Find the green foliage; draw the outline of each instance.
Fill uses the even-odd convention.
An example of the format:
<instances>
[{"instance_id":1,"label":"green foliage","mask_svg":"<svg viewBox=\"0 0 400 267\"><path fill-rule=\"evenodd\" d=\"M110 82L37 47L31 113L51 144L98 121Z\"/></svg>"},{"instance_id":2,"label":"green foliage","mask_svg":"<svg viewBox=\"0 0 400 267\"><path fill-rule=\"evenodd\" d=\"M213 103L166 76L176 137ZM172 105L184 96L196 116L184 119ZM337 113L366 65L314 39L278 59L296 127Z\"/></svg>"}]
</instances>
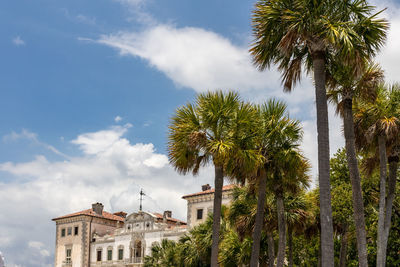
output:
<instances>
[{"instance_id":1,"label":"green foliage","mask_svg":"<svg viewBox=\"0 0 400 267\"><path fill-rule=\"evenodd\" d=\"M272 64L277 64L282 74L282 78L285 89L289 91L301 79L303 64L306 71L312 71L313 56L319 53L324 54L327 59L340 59L348 65L352 65L354 70L360 68L364 60L372 58L385 42L388 25L387 21L378 17L374 12L374 7L362 0L341 1L333 0L258 0L253 13L253 31L255 40L250 51L253 56L254 62L261 70L268 68Z\"/></svg>"},{"instance_id":2,"label":"green foliage","mask_svg":"<svg viewBox=\"0 0 400 267\"><path fill-rule=\"evenodd\" d=\"M247 171L251 171L259 165L262 161L262 157L258 152L253 150L254 135L252 134L257 122L257 115L256 111L252 106L241 101L238 94L234 92L225 93L220 91L198 94L194 104L187 104L177 109L171 120L169 128L169 137L168 147L170 163L174 166L177 171L183 174L190 172L196 175L201 167L211 163L212 164L224 167L224 174L238 177L236 172L240 165L240 174L244 174Z\"/></svg>"}]
</instances>

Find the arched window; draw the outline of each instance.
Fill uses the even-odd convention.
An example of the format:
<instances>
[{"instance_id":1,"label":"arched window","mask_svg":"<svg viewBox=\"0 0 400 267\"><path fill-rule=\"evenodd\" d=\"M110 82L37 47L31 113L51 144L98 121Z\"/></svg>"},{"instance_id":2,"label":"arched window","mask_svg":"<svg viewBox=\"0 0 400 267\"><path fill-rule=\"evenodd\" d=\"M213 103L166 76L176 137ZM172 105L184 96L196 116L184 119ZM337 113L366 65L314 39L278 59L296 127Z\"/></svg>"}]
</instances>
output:
<instances>
[{"instance_id":1,"label":"arched window","mask_svg":"<svg viewBox=\"0 0 400 267\"><path fill-rule=\"evenodd\" d=\"M131 256L133 260L133 263L142 263L143 257L143 244L141 240L136 240L131 248Z\"/></svg>"}]
</instances>

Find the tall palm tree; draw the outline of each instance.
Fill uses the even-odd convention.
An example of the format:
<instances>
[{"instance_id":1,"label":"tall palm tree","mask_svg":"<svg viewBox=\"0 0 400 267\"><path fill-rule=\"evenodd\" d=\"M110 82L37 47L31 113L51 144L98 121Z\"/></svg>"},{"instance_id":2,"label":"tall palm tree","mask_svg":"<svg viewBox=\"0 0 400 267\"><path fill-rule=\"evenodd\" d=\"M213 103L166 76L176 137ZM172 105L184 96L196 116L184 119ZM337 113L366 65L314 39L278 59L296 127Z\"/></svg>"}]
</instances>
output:
<instances>
[{"instance_id":1,"label":"tall palm tree","mask_svg":"<svg viewBox=\"0 0 400 267\"><path fill-rule=\"evenodd\" d=\"M343 128L344 132L347 161L350 175L350 179L352 186L353 211L357 240L358 251L362 251L366 246L366 227L364 213L364 206L362 192L360 175L356 153L353 113L353 99L364 99L371 102L376 96L376 90L379 83L383 81L383 71L377 64L365 64L364 68L360 73L355 72L353 67L344 65L332 59L333 63L329 66L330 78L328 81L329 90L328 95L328 99L336 105L336 110L343 120Z\"/></svg>"},{"instance_id":2,"label":"tall palm tree","mask_svg":"<svg viewBox=\"0 0 400 267\"><path fill-rule=\"evenodd\" d=\"M232 161L237 162L244 170L247 165L250 169L257 165L258 154L252 150L247 150L243 149L251 138L248 138L247 134L253 127L253 120L256 116L254 109L249 105L243 103L239 98L238 93L217 91L218 92L210 92L198 95L196 101L195 105L189 104L177 109L175 114L172 119L169 129L169 141L168 145L170 162L175 168L179 172L183 174L190 172L197 174L200 167L210 163L214 165L215 173L215 179L214 184L215 188L213 208L213 223L211 261L211 266L214 267L218 266L218 250L220 227L222 192L223 182L224 176L228 175L231 171L230 167L235 166Z\"/></svg>"},{"instance_id":3,"label":"tall palm tree","mask_svg":"<svg viewBox=\"0 0 400 267\"><path fill-rule=\"evenodd\" d=\"M268 177L275 177L277 183L274 186L282 184L281 174L284 168L283 164L287 164L291 157L292 153L297 147L302 136L301 128L298 121L289 119L286 110L286 105L282 102L273 99L258 107L260 118L259 129L258 133L259 137L257 146L265 160L264 164L259 169L257 178L259 191L258 196L257 212L253 234L253 242L250 266L257 266L260 247L261 230L263 226L264 208L265 204L267 183ZM282 247L284 239L284 235L285 223L281 221L280 236L280 251L278 248L278 261L284 256L284 247ZM277 188L273 193L279 192L279 198L277 198L277 204L280 211L278 215L278 220L282 217L283 207L283 188Z\"/></svg>"},{"instance_id":4,"label":"tall palm tree","mask_svg":"<svg viewBox=\"0 0 400 267\"><path fill-rule=\"evenodd\" d=\"M239 236L240 240L244 240L246 236L251 236L254 232L258 206L257 185L253 181L243 187L236 187L233 193L233 200L229 210L229 219ZM275 247L273 233L277 226L276 202L273 194L268 193L264 202L264 216L260 217L263 219L262 228L265 234L268 250L268 266L273 267L275 259ZM251 246L254 247L254 239ZM262 234L260 232L260 239L262 238Z\"/></svg>"},{"instance_id":5,"label":"tall palm tree","mask_svg":"<svg viewBox=\"0 0 400 267\"><path fill-rule=\"evenodd\" d=\"M255 63L261 71L273 64L278 64L278 68L281 72L285 91L291 91L292 87L301 79L303 63L307 72L313 71L314 75L316 102L318 142L318 173L320 194L322 265L328 267L333 266L334 260L333 234L331 200L329 170L329 138L328 111L325 85L326 67L333 55L357 69L361 69L365 58L371 58L384 43L388 25L386 21L371 14L374 8L365 1L361 0L258 0L253 15L253 28L255 41L250 50ZM360 266L367 266L367 250L364 246L359 252Z\"/></svg>"},{"instance_id":6,"label":"tall palm tree","mask_svg":"<svg viewBox=\"0 0 400 267\"><path fill-rule=\"evenodd\" d=\"M286 246L286 231L287 219L285 215L284 196L285 192L293 195L298 191L308 187L309 179L308 173L310 166L307 160L295 149L285 150L285 149L278 154L282 154L277 158L278 164L275 166L270 166L274 171L274 178L271 182L276 186L274 188L277 205L278 227L279 238L277 260L277 267L283 267L284 263Z\"/></svg>"},{"instance_id":7,"label":"tall palm tree","mask_svg":"<svg viewBox=\"0 0 400 267\"><path fill-rule=\"evenodd\" d=\"M395 189L398 161L398 150L400 143L400 84L395 84L389 88L385 84L381 83L378 88L377 93L377 98L373 101L359 101L354 105L355 113L355 127L358 146L365 151L373 154L368 161L366 166L370 172L376 167L376 163L379 162L380 176L380 187L378 225L377 238L377 266L381 267L385 266L386 260L387 241L391 222L391 216L393 201L395 194ZM387 178L387 167L388 159L387 152L389 152L389 171L388 194L386 194Z\"/></svg>"},{"instance_id":8,"label":"tall palm tree","mask_svg":"<svg viewBox=\"0 0 400 267\"><path fill-rule=\"evenodd\" d=\"M313 215L310 208L310 204L306 197L305 190L300 189L296 195L291 194L285 195L286 211L286 217L288 233L288 267L293 267L293 234L303 234L311 219Z\"/></svg>"}]
</instances>

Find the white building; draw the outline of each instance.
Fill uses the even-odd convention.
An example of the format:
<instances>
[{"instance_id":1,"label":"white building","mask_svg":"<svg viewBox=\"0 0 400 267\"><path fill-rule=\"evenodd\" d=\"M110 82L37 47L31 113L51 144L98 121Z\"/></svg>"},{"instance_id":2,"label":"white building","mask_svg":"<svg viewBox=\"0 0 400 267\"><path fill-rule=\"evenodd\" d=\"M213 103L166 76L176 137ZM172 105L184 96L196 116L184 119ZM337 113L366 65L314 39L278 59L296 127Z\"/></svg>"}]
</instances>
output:
<instances>
[{"instance_id":1,"label":"white building","mask_svg":"<svg viewBox=\"0 0 400 267\"><path fill-rule=\"evenodd\" d=\"M186 233L186 223L182 221L172 218L170 211L165 211L163 215L156 213L151 213L140 211L139 212L130 214L125 220L124 226L115 230L114 233L110 233L102 236L95 234L91 246L91 262L90 266L141 266L145 255L151 255L151 247L155 242L159 242L163 239L177 240Z\"/></svg>"},{"instance_id":2,"label":"white building","mask_svg":"<svg viewBox=\"0 0 400 267\"><path fill-rule=\"evenodd\" d=\"M91 209L78 212L53 219L56 223L55 267L138 267L143 265L144 256L151 254L151 248L154 243L167 239L176 241L192 227L204 222L208 212L212 212L214 191L209 185L204 185L201 192L182 196L188 201L187 210L187 223L174 218L171 211L166 211L162 214L141 211L132 213L128 217L125 212L109 213L103 210L103 206L100 202L93 204ZM223 188L223 204L230 204L233 185L228 185Z\"/></svg>"}]
</instances>

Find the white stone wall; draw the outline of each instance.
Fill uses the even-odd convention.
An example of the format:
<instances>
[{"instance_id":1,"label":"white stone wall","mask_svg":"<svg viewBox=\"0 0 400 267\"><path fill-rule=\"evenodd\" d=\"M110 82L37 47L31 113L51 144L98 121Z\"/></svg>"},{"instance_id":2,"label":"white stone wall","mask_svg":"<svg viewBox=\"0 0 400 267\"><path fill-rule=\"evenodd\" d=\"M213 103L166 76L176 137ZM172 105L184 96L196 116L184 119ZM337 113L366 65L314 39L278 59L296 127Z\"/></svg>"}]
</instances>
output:
<instances>
[{"instance_id":1,"label":"white stone wall","mask_svg":"<svg viewBox=\"0 0 400 267\"><path fill-rule=\"evenodd\" d=\"M123 246L124 251L123 256L124 260L128 260L130 256L129 250L130 246L131 236L129 235L118 235L120 236L115 236L115 238L108 238L108 240L103 241L103 237L101 242L96 242L91 244L90 261L92 263L96 263L97 259L97 251L98 249L102 249L102 261L106 262L107 260L107 251L109 247L112 247L113 251L112 257L112 261L118 261L118 250L120 246Z\"/></svg>"},{"instance_id":2,"label":"white stone wall","mask_svg":"<svg viewBox=\"0 0 400 267\"><path fill-rule=\"evenodd\" d=\"M201 195L187 198L188 204L188 210L187 219L188 227L191 228L205 222L206 219L209 213L213 211L213 200L214 202L213 194L208 194L204 195ZM230 204L232 200L230 191L225 191L224 193L223 191L222 205L228 205ZM199 209L203 209L203 215L202 219L197 220L197 210Z\"/></svg>"}]
</instances>

